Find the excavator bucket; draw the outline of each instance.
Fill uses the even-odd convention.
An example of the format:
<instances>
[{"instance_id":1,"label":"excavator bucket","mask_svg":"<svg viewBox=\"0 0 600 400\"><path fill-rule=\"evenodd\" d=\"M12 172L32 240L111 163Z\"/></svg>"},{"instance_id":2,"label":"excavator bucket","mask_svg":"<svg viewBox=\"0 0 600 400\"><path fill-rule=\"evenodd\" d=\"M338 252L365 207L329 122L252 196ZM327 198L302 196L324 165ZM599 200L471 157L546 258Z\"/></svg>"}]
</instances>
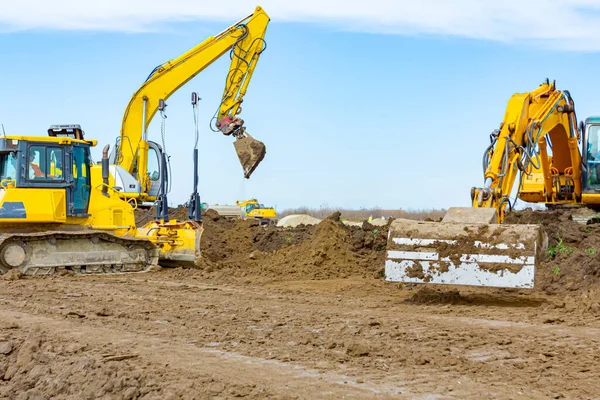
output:
<instances>
[{"instance_id":1,"label":"excavator bucket","mask_svg":"<svg viewBox=\"0 0 600 400\"><path fill-rule=\"evenodd\" d=\"M266 153L266 147L264 143L255 139L246 132L244 137L235 140L234 145L237 154L244 171L244 177L248 179L260 163L264 158Z\"/></svg>"},{"instance_id":2,"label":"excavator bucket","mask_svg":"<svg viewBox=\"0 0 600 400\"><path fill-rule=\"evenodd\" d=\"M450 208L441 222L424 222L401 219L394 220L390 225L385 268L385 280L393 282L443 284L512 288L533 288L534 282L536 261L548 242L537 225L522 225L496 224L495 209L477 208Z\"/></svg>"}]
</instances>

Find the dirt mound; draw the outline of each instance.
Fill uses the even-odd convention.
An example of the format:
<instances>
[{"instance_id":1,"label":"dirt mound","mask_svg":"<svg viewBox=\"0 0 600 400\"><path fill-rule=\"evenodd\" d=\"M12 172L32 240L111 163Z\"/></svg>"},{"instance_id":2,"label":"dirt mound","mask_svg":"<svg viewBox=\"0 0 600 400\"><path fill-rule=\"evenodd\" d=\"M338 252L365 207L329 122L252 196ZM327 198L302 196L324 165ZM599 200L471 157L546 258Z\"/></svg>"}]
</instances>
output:
<instances>
[{"instance_id":1,"label":"dirt mound","mask_svg":"<svg viewBox=\"0 0 600 400\"><path fill-rule=\"evenodd\" d=\"M600 286L600 224L593 223L586 225L573 221L573 214L577 209L550 210L537 210L528 209L508 213L505 222L509 224L539 224L548 236L548 250L539 263L536 275L536 286L549 294L572 292L576 292Z\"/></svg>"},{"instance_id":2,"label":"dirt mound","mask_svg":"<svg viewBox=\"0 0 600 400\"><path fill-rule=\"evenodd\" d=\"M386 238L388 226L374 226L366 221L359 226L350 226L343 223L339 213L334 213L316 225L299 225L295 227L259 226L255 220L235 220L222 218L215 212L210 211L203 213L204 231L201 242L202 258L199 263L200 268L206 273L222 276L244 277L253 276L298 279L317 279L340 278L352 276L381 276L385 261ZM536 275L536 289L552 294L584 293L589 290L600 288L600 223L593 219L587 226L573 220L574 209L552 210L525 210L507 213L506 224L539 224L548 237L549 249L540 260ZM137 223L146 223L154 219L155 213L153 209L136 211ZM170 208L170 218L187 219L187 207Z\"/></svg>"},{"instance_id":3,"label":"dirt mound","mask_svg":"<svg viewBox=\"0 0 600 400\"><path fill-rule=\"evenodd\" d=\"M273 252L289 245L296 245L310 237L311 228L306 225L300 225L292 229L281 229L270 225L262 229L258 229L254 236L255 248L264 252Z\"/></svg>"},{"instance_id":4,"label":"dirt mound","mask_svg":"<svg viewBox=\"0 0 600 400\"><path fill-rule=\"evenodd\" d=\"M312 226L300 225L295 228L286 228L271 226L258 226L250 221L204 218L204 232L201 240L202 258L199 265L207 272L219 271L225 275L240 276L254 275L266 277L320 279L354 276L375 276L383 269L387 234L387 227L346 227L335 216Z\"/></svg>"},{"instance_id":5,"label":"dirt mound","mask_svg":"<svg viewBox=\"0 0 600 400\"><path fill-rule=\"evenodd\" d=\"M277 226L280 227L295 227L302 224L305 225L311 225L318 224L321 220L308 215L302 214L296 214L290 215L284 217L278 221Z\"/></svg>"}]
</instances>

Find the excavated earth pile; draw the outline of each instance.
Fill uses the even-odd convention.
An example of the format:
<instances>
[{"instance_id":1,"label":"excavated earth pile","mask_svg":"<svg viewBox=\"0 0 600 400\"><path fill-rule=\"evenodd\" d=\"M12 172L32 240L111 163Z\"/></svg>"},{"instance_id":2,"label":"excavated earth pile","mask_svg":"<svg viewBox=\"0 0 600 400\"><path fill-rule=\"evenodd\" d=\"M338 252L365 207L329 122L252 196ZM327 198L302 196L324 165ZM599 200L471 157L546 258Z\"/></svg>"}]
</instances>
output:
<instances>
[{"instance_id":1,"label":"excavated earth pile","mask_svg":"<svg viewBox=\"0 0 600 400\"><path fill-rule=\"evenodd\" d=\"M220 217L213 209L203 213L203 225L204 229L201 240L201 250L202 256L199 265L203 273L223 277L240 277L251 276L296 279L300 278L313 279L343 278L351 276L372 277L383 277L388 226L374 226L365 221L361 226L350 226L342 224L339 211L315 225L300 225L293 227L279 227L272 225L259 225L254 219L238 220ZM154 220L155 210L136 210L136 220L139 225ZM183 205L169 210L169 218L187 219L187 210Z\"/></svg>"},{"instance_id":2,"label":"excavated earth pile","mask_svg":"<svg viewBox=\"0 0 600 400\"><path fill-rule=\"evenodd\" d=\"M548 294L561 294L600 289L600 225L598 220L592 219L585 225L572 220L575 209L553 210L527 210L508 213L505 223L514 224L539 224L548 237L548 249L541 261L536 273L536 287Z\"/></svg>"},{"instance_id":3,"label":"excavated earth pile","mask_svg":"<svg viewBox=\"0 0 600 400\"><path fill-rule=\"evenodd\" d=\"M341 222L339 211L315 225L300 225L293 227L260 226L254 220L235 220L222 218L213 210L203 213L204 230L201 242L202 258L200 262L201 273L225 277L243 277L247 276L270 277L281 279L318 279L341 278L353 276L370 277L382 277L389 221L386 226L374 226L365 221L361 226L346 225ZM548 237L548 251L541 257L536 274L535 290L550 294L563 294L600 289L600 220L593 219L584 225L573 220L572 215L575 211L568 209L551 211L528 209L507 213L506 224L538 224ZM155 209L136 211L136 219L139 225L154 220ZM170 218L186 220L188 211L183 205L170 210ZM478 232L471 232L472 239L476 241Z\"/></svg>"},{"instance_id":4,"label":"excavated earth pile","mask_svg":"<svg viewBox=\"0 0 600 400\"><path fill-rule=\"evenodd\" d=\"M283 278L302 278L317 279L340 278L352 276L380 276L384 264L387 235L387 227L375 227L366 222L361 227L347 226L342 223L338 212L316 225L300 225L294 228L284 228L272 226L258 226L255 221L228 220L210 212L204 218L204 231L201 239L202 259L200 265L206 272L230 276L244 276L248 275Z\"/></svg>"}]
</instances>

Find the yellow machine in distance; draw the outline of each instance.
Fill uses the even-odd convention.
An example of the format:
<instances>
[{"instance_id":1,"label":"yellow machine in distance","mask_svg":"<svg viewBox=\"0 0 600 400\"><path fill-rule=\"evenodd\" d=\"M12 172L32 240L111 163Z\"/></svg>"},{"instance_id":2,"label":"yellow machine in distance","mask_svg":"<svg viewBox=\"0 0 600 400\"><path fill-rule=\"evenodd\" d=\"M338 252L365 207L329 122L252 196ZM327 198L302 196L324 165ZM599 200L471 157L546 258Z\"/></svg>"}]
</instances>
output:
<instances>
[{"instance_id":1,"label":"yellow machine in distance","mask_svg":"<svg viewBox=\"0 0 600 400\"><path fill-rule=\"evenodd\" d=\"M261 223L271 223L276 221L277 215L276 210L271 207L266 207L255 199L236 201L236 205L244 209L245 217L248 218L253 218L257 219Z\"/></svg>"},{"instance_id":2,"label":"yellow machine in distance","mask_svg":"<svg viewBox=\"0 0 600 400\"><path fill-rule=\"evenodd\" d=\"M591 117L578 124L573 100L569 92L556 89L555 82L546 81L531 92L514 94L509 101L502 123L490 136L490 143L483 155L484 186L471 188L472 208L450 208L442 222L437 223L396 220L391 224L386 265L386 279L392 281L424 283L525 288L532 288L534 284L536 260L548 243L537 225L514 225L502 224L507 210L511 210L514 205L511 195L517 182L517 198L530 203L542 203L551 208L563 206L583 206L595 209L600 208L600 117Z\"/></svg>"},{"instance_id":3,"label":"yellow machine in distance","mask_svg":"<svg viewBox=\"0 0 600 400\"><path fill-rule=\"evenodd\" d=\"M109 145L104 147L101 164L92 162L90 150L98 142L85 139L80 125L53 125L48 131L48 136L5 135L0 138L0 274L14 268L26 274L52 274L59 268L67 268L77 272L119 272L142 271L156 265L178 265L194 263L200 256L200 239L202 232L200 200L196 190L198 178L194 170L194 188L187 221L177 221L169 219L167 198L169 169L164 147L148 140L147 128L156 113L164 117L167 98L204 69L226 53L232 55L223 95L215 117L215 130L234 137L234 145L247 179L265 156L265 146L246 133L243 120L239 118L240 106L260 55L265 48L264 36L270 17L258 6L254 13L216 36L211 37L179 57L157 67L132 97L124 114L121 132L115 151L109 155ZM157 202L157 219L143 227L136 227L134 211L141 202ZM197 116L197 96L194 92L191 103ZM198 128L196 124L195 164L197 160Z\"/></svg>"}]
</instances>

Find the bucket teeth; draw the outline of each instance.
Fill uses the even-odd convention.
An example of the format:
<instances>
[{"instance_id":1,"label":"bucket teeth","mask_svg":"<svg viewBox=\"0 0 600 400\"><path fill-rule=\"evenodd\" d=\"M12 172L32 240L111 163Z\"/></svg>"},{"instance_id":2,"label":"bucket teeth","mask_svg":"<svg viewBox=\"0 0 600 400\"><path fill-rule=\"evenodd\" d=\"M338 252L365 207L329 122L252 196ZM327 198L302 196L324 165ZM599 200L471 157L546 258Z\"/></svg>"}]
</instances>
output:
<instances>
[{"instance_id":1,"label":"bucket teeth","mask_svg":"<svg viewBox=\"0 0 600 400\"><path fill-rule=\"evenodd\" d=\"M536 262L540 251L545 245L538 225L467 224L454 222L420 222L401 219L397 219L390 226L385 268L386 280L394 282L441 284L518 288L533 288Z\"/></svg>"}]
</instances>

